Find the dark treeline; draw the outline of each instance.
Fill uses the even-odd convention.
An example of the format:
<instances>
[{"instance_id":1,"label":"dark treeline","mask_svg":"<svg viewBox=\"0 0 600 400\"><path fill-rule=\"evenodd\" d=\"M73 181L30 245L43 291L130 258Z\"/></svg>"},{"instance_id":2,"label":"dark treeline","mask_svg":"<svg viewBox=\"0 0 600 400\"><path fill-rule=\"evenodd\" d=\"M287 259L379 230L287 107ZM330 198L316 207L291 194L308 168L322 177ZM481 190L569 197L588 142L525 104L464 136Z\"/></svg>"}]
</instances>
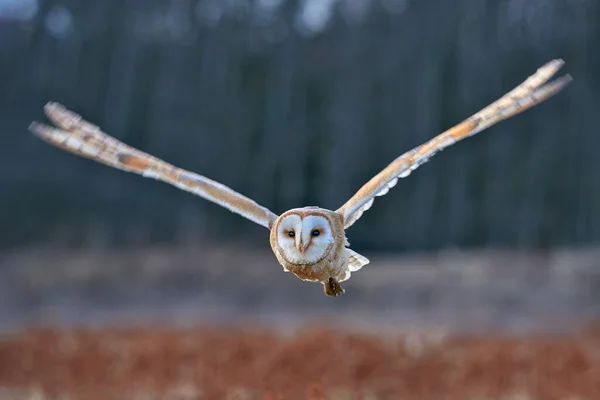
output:
<instances>
[{"instance_id":1,"label":"dark treeline","mask_svg":"<svg viewBox=\"0 0 600 400\"><path fill-rule=\"evenodd\" d=\"M120 139L175 164L217 180L249 196L278 213L293 207L311 204L336 209L364 183L397 156L474 113L509 90L550 59L562 57L575 81L555 98L438 155L377 202L348 233L354 247L363 249L422 250L456 246L506 246L526 248L594 243L600 239L600 6L593 1L502 0L338 1L325 27L315 18L302 25L302 1L288 1L271 10L277 1L105 0L45 0L30 20L0 20L2 90L0 96L0 244L3 248L36 244L83 246L139 245L180 240L261 243L268 249L265 230L213 204L160 183L112 169L59 151L34 138L26 129L31 119L43 120L42 107L47 100L58 100Z\"/></svg>"}]
</instances>

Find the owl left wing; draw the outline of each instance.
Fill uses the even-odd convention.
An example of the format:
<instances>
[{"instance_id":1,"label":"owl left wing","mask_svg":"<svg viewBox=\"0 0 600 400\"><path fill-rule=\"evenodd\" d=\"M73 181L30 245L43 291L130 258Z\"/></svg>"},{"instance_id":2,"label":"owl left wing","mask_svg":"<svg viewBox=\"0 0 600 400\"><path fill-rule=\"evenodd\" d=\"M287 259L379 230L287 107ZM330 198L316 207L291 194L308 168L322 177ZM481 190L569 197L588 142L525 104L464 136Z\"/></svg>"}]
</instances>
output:
<instances>
[{"instance_id":1,"label":"owl left wing","mask_svg":"<svg viewBox=\"0 0 600 400\"><path fill-rule=\"evenodd\" d=\"M427 142L407 152L396 159L357 191L345 204L336 211L343 216L345 229L349 227L360 218L362 214L372 206L375 197L387 194L389 190L397 184L399 178L407 177L414 170L427 161L437 152L463 139L482 131L503 120L518 114L549 98L564 88L572 79L570 75L565 75L549 83L545 84L564 64L563 60L557 59L549 62L540 68L522 83L496 101L470 117Z\"/></svg>"},{"instance_id":2,"label":"owl left wing","mask_svg":"<svg viewBox=\"0 0 600 400\"><path fill-rule=\"evenodd\" d=\"M84 120L77 114L64 108L61 104L51 102L45 105L44 112L57 128L34 122L30 125L29 130L43 140L59 148L86 158L91 159L112 167L162 181L211 201L260 225L270 228L277 217L273 212L228 187L208 178L176 167L158 158L127 145L103 132L96 126Z\"/></svg>"}]
</instances>

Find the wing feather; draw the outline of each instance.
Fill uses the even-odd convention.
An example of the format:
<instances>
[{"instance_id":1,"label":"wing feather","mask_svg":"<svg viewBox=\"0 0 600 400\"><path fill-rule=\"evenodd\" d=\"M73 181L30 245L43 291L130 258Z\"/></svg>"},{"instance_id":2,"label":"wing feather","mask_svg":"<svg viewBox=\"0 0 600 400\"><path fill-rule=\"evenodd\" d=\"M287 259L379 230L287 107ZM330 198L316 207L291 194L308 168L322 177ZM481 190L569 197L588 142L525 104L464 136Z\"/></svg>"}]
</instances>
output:
<instances>
[{"instance_id":1,"label":"wing feather","mask_svg":"<svg viewBox=\"0 0 600 400\"><path fill-rule=\"evenodd\" d=\"M260 225L270 228L277 217L273 212L226 186L203 176L178 168L160 159L129 146L103 132L100 128L82 119L80 115L68 110L59 103L50 102L45 105L44 110L48 117L58 128L35 122L30 125L29 130L43 140L61 149L124 171L136 173L149 178L153 178L170 184L211 201Z\"/></svg>"},{"instance_id":2,"label":"wing feather","mask_svg":"<svg viewBox=\"0 0 600 400\"><path fill-rule=\"evenodd\" d=\"M459 141L482 131L503 120L518 114L530 108L554 95L564 88L573 78L569 75L565 75L549 83L545 84L564 64L563 60L555 59L544 65L522 83L496 101L486 107L462 122L435 137L429 141L409 151L397 158L356 192L345 204L336 211L343 215L345 228L350 227L367 210L372 206L375 197L387 194L397 183L399 178L408 177L410 173L429 160L434 154Z\"/></svg>"},{"instance_id":3,"label":"wing feather","mask_svg":"<svg viewBox=\"0 0 600 400\"><path fill-rule=\"evenodd\" d=\"M364 266L370 263L370 260L364 256L350 249L346 249L346 250L349 254L349 262L348 267L350 272L355 272L359 270Z\"/></svg>"}]
</instances>

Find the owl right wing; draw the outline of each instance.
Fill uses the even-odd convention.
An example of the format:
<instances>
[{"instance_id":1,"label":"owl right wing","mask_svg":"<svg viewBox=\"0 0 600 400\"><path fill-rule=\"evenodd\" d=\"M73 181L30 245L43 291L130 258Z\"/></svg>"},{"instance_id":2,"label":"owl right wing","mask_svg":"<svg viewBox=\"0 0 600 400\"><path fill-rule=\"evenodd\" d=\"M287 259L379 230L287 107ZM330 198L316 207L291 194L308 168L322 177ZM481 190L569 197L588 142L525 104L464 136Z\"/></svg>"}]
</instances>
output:
<instances>
[{"instance_id":1,"label":"owl right wing","mask_svg":"<svg viewBox=\"0 0 600 400\"><path fill-rule=\"evenodd\" d=\"M170 184L211 201L258 224L270 229L277 216L273 212L226 186L203 176L178 168L160 159L129 146L101 131L100 128L82 119L80 115L68 110L60 104L49 101L44 108L44 112L57 128L35 122L30 125L29 130L43 140L57 147L80 156L91 159L118 169L139 174L145 177L153 178Z\"/></svg>"},{"instance_id":2,"label":"owl right wing","mask_svg":"<svg viewBox=\"0 0 600 400\"><path fill-rule=\"evenodd\" d=\"M397 184L399 178L407 177L414 170L427 161L436 153L451 145L486 129L499 122L522 112L549 98L564 88L573 79L568 74L544 85L564 64L563 60L557 59L549 62L540 68L525 81L496 101L470 117L427 142L407 152L396 159L357 191L345 204L336 211L343 216L345 229L350 226L360 218L364 211L368 210L373 204L375 197L384 195Z\"/></svg>"}]
</instances>

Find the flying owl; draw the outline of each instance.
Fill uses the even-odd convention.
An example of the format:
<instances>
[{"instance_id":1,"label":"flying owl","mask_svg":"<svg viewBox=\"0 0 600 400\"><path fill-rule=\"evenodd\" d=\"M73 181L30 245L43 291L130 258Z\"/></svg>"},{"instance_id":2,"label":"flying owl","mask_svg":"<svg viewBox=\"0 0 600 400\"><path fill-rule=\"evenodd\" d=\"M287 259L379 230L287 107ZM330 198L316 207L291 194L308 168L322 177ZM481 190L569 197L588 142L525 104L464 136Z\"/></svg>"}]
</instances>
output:
<instances>
[{"instance_id":1,"label":"flying owl","mask_svg":"<svg viewBox=\"0 0 600 400\"><path fill-rule=\"evenodd\" d=\"M568 74L545 84L565 64L560 58L547 63L513 90L475 114L425 143L398 157L357 191L348 201L335 211L313 206L292 209L278 215L228 187L201 175L184 170L127 145L101 131L99 127L85 121L77 114L54 102L47 103L43 111L56 127L33 122L28 129L38 137L59 148L119 169L162 181L197 195L222 206L270 230L270 245L277 259L285 271L291 272L302 280L321 283L327 296L338 296L345 292L340 283L349 279L351 274L369 263L368 259L349 248L345 230L354 224L372 205L375 197L384 195L395 186L399 178L404 178L439 151L463 139L473 135L503 120L513 116L551 97L565 87L573 79Z\"/></svg>"}]
</instances>

